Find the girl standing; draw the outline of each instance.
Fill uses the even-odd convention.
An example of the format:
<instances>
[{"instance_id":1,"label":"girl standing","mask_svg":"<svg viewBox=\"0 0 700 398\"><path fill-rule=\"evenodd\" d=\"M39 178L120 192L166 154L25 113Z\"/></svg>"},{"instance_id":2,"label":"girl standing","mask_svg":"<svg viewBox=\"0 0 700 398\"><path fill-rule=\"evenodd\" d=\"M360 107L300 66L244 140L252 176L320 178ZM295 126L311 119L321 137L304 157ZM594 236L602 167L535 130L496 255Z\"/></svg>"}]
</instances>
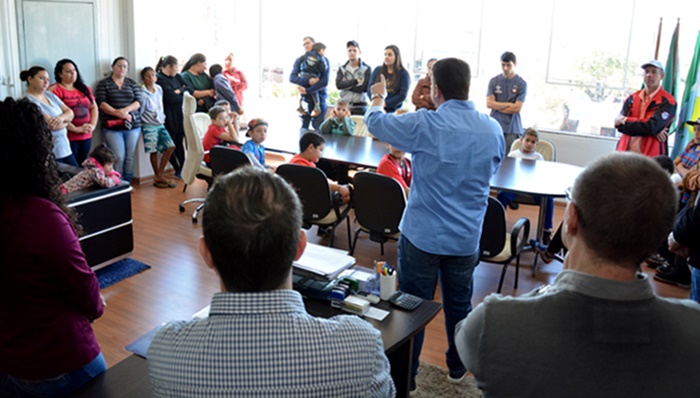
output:
<instances>
[{"instance_id":1,"label":"girl standing","mask_svg":"<svg viewBox=\"0 0 700 398\"><path fill-rule=\"evenodd\" d=\"M410 83L410 76L402 64L400 52L398 47L394 45L390 45L385 48L384 57L384 62L382 66L375 68L370 78L371 85L380 81L380 75L384 75L386 82L386 86L388 95L385 99L385 112L392 113L402 107L403 103L407 97ZM370 96L372 95L371 91L368 91Z\"/></svg>"},{"instance_id":2,"label":"girl standing","mask_svg":"<svg viewBox=\"0 0 700 398\"><path fill-rule=\"evenodd\" d=\"M161 58L156 67L157 84L163 89L163 101L165 116L165 127L172 139L175 145L175 150L173 154L170 158L170 163L174 169L176 178L180 178L185 159L184 141L183 110L182 110L185 91L193 94L194 90L192 86L188 84L178 72L179 70L178 61L175 57L168 55Z\"/></svg>"}]
</instances>

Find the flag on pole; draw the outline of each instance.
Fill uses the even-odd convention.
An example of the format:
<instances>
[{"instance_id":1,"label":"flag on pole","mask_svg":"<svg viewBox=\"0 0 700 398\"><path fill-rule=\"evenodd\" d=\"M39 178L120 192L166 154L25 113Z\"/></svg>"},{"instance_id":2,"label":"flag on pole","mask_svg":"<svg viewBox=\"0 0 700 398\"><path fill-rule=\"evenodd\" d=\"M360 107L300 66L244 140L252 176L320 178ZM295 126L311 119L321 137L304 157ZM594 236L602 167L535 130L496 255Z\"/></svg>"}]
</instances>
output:
<instances>
[{"instance_id":1,"label":"flag on pole","mask_svg":"<svg viewBox=\"0 0 700 398\"><path fill-rule=\"evenodd\" d=\"M664 77L662 83L662 88L669 93L675 98L677 98L678 76L678 68L679 64L678 57L679 57L678 50L678 39L680 18L678 18L676 26L672 36L668 56L664 70ZM677 119L674 117L668 129L669 136L670 135L675 133L677 124ZM674 152L675 148L676 138L674 138ZM668 147L668 142L666 142L666 147Z\"/></svg>"},{"instance_id":2,"label":"flag on pole","mask_svg":"<svg viewBox=\"0 0 700 398\"><path fill-rule=\"evenodd\" d=\"M688 120L696 120L700 115L700 98L697 97L700 93L699 87L700 83L700 32L698 32L693 58L686 78L684 94L680 106L680 112L677 119L678 126L674 141L674 146L672 154L672 158L676 158L685 147L692 136L691 127L683 123Z\"/></svg>"}]
</instances>

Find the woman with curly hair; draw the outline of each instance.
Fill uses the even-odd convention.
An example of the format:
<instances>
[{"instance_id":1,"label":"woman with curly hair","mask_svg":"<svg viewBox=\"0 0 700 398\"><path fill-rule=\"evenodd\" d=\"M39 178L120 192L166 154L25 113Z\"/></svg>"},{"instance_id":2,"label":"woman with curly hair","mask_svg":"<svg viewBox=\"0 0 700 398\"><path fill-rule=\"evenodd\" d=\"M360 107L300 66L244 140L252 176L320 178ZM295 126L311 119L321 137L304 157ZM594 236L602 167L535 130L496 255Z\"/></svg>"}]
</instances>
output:
<instances>
[{"instance_id":1,"label":"woman with curly hair","mask_svg":"<svg viewBox=\"0 0 700 398\"><path fill-rule=\"evenodd\" d=\"M17 101L8 97L0 106L0 176L4 184L0 194L0 318L6 320L0 330L0 396L36 396L49 397L66 395L106 370L106 364L90 323L103 314L103 302L95 275L87 263L79 243L74 213L67 207L62 196L56 162L52 153L52 134L39 108L27 99Z\"/></svg>"}]
</instances>

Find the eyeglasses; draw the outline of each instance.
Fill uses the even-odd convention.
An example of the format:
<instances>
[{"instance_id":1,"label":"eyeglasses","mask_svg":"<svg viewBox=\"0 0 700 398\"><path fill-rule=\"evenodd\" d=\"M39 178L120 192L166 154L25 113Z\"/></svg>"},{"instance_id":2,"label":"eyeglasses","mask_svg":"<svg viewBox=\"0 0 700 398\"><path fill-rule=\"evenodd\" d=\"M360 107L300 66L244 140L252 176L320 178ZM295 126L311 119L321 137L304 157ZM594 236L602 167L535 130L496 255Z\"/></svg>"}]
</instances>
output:
<instances>
[{"instance_id":1,"label":"eyeglasses","mask_svg":"<svg viewBox=\"0 0 700 398\"><path fill-rule=\"evenodd\" d=\"M565 197L568 203L573 201L572 194L572 188L570 187L566 189L565 190Z\"/></svg>"}]
</instances>

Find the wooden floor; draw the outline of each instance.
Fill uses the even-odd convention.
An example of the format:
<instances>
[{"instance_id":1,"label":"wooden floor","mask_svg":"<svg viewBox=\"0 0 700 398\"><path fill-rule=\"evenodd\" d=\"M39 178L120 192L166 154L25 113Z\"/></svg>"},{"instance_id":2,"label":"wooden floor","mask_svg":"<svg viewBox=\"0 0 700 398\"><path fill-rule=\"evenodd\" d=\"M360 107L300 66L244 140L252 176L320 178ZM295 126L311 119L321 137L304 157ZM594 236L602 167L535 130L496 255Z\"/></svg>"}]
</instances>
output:
<instances>
[{"instance_id":1,"label":"wooden floor","mask_svg":"<svg viewBox=\"0 0 700 398\"><path fill-rule=\"evenodd\" d=\"M177 189L159 189L149 185L135 186L132 194L135 242L134 258L153 267L149 270L104 289L103 293L108 303L104 315L93 323L93 327L109 367L131 355L124 346L161 323L174 319L189 319L192 314L209 304L212 294L218 291L218 280L214 272L204 265L198 254L197 243L201 233L201 226L191 223L191 213L196 205L190 204L184 214L178 211L178 203L187 198L204 197L207 186L199 180L182 192L183 183L179 180ZM526 253L522 257L518 291L513 290L514 266L507 271L503 294L519 295L552 281L561 269L561 264L555 261L539 269L536 278L531 277L532 253ZM444 353L447 347L442 312L428 326L421 360L446 368ZM474 307L496 289L501 267L483 262L474 270ZM369 265L374 260L383 259L394 265L397 260L396 242L385 244L385 254L382 258L378 244L370 241L362 233L355 256L359 265ZM657 293L667 297L687 298L690 291L654 282ZM523 206L517 211L507 210L510 224L521 217L528 217L534 223L537 218L537 207ZM346 228L344 223L335 234L335 248L348 249ZM315 227L308 232L310 242L327 243L328 237L318 238ZM563 214L563 207L556 205L554 226L559 224ZM435 300L440 300L439 291Z\"/></svg>"}]
</instances>

